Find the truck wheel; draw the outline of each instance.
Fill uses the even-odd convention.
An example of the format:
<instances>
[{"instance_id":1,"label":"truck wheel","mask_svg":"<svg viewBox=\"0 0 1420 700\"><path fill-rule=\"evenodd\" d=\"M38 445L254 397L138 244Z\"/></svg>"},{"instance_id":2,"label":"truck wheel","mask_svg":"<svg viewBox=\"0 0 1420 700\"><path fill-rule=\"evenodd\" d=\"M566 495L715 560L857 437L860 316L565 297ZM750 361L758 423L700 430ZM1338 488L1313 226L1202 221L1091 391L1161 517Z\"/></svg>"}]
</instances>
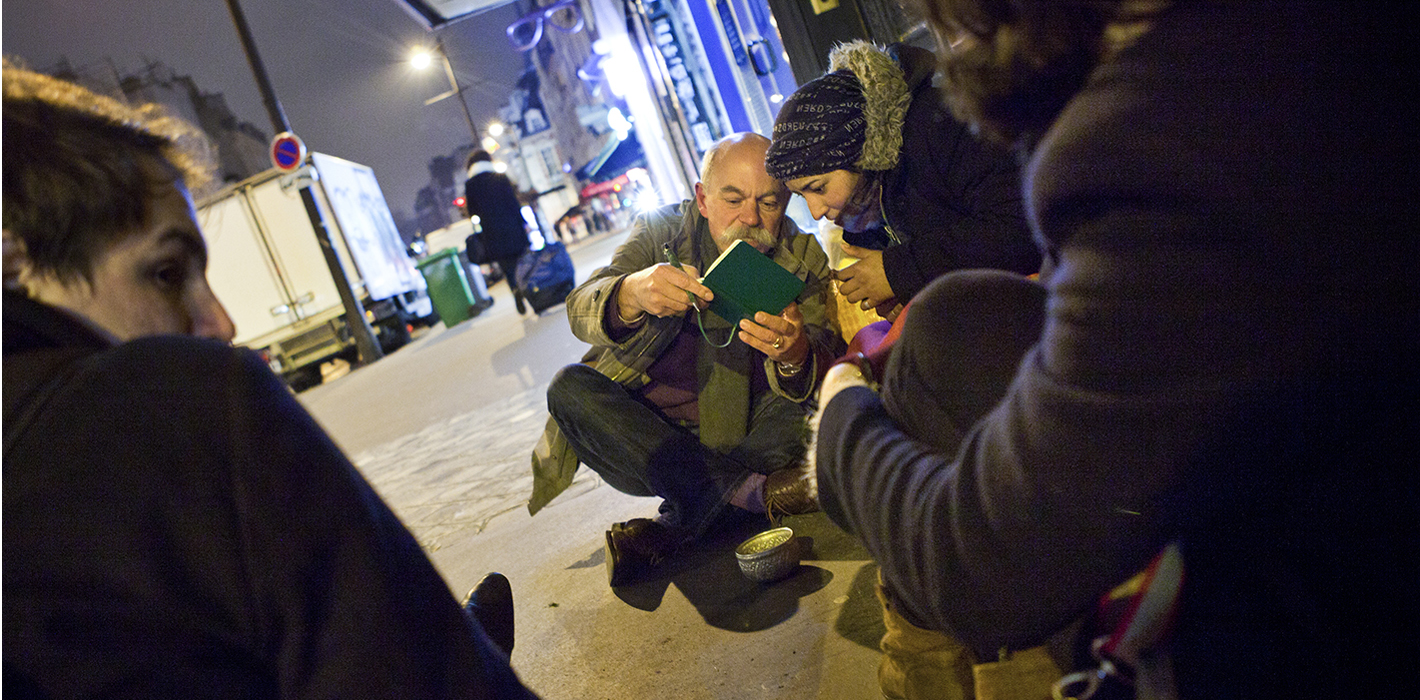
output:
<instances>
[{"instance_id":1,"label":"truck wheel","mask_svg":"<svg viewBox=\"0 0 1420 700\"><path fill-rule=\"evenodd\" d=\"M322 377L320 369L320 364L316 363L299 368L288 373L284 377L288 385L295 392L299 393L318 385L322 384Z\"/></svg>"},{"instance_id":2,"label":"truck wheel","mask_svg":"<svg viewBox=\"0 0 1420 700\"><path fill-rule=\"evenodd\" d=\"M382 351L387 354L392 352L408 344L412 339L405 312L398 312L393 315L377 323L379 343Z\"/></svg>"}]
</instances>

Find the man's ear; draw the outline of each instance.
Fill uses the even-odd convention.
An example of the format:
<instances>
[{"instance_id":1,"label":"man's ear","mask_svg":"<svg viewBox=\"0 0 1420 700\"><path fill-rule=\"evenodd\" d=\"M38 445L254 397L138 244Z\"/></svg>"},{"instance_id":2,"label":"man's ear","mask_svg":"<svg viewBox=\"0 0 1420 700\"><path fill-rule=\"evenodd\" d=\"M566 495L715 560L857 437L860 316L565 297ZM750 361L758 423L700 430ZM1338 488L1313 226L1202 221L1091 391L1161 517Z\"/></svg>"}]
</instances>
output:
<instances>
[{"instance_id":1,"label":"man's ear","mask_svg":"<svg viewBox=\"0 0 1420 700\"><path fill-rule=\"evenodd\" d=\"M20 279L28 270L30 265L24 240L18 236L13 235L8 229L3 229L3 254L3 289L17 291L24 289Z\"/></svg>"},{"instance_id":2,"label":"man's ear","mask_svg":"<svg viewBox=\"0 0 1420 700\"><path fill-rule=\"evenodd\" d=\"M701 215L708 218L708 208L706 202L707 194L702 181L695 184L695 196L697 207Z\"/></svg>"}]
</instances>

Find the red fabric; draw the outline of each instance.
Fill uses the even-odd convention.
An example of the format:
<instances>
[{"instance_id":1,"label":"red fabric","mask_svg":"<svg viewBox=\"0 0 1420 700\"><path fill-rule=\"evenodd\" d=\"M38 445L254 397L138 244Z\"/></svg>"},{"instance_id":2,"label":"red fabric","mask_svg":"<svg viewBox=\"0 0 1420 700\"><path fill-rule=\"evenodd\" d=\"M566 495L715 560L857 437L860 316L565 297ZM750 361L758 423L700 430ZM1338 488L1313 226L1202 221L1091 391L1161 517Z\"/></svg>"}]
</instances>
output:
<instances>
[{"instance_id":1,"label":"red fabric","mask_svg":"<svg viewBox=\"0 0 1420 700\"><path fill-rule=\"evenodd\" d=\"M867 325L856 334L850 342L846 352L831 364L834 365L846 362L858 362L859 355L863 358L864 368L875 379L882 377L885 364L893 346L901 334L903 325L911 305L910 301L892 322L880 321Z\"/></svg>"}]
</instances>

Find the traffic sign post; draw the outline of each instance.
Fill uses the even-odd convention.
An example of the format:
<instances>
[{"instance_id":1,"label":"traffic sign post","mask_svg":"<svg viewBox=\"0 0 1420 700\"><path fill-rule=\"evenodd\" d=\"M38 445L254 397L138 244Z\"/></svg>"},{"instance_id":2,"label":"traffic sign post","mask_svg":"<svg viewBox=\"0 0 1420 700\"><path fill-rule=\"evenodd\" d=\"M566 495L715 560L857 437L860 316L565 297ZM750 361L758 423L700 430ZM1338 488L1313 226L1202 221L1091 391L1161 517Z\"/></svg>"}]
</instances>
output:
<instances>
[{"instance_id":1,"label":"traffic sign post","mask_svg":"<svg viewBox=\"0 0 1420 700\"><path fill-rule=\"evenodd\" d=\"M342 301L348 326L355 341L359 363L363 365L381 359L383 353L366 316L362 303L354 294L350 281L336 253L310 185L300 187L300 194L318 242ZM271 85L238 0L225 0L274 128L278 135L273 141L270 153L274 165L279 169L286 169L283 164L291 163L289 170L295 170L304 162L306 154L305 145L294 134Z\"/></svg>"}]
</instances>

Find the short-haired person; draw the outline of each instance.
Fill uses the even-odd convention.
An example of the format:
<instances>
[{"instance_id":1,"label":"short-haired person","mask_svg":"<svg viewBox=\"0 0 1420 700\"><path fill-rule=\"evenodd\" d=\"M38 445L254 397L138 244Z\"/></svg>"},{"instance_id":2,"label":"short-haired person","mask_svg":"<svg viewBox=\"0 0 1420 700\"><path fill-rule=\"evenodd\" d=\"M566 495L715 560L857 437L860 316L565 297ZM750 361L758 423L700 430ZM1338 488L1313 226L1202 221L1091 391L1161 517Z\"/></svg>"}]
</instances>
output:
<instances>
[{"instance_id":1,"label":"short-haired person","mask_svg":"<svg viewBox=\"0 0 1420 700\"><path fill-rule=\"evenodd\" d=\"M830 71L796 89L779 111L766 161L767 171L805 199L812 216L842 226L846 253L858 261L834 273L845 300L888 317L940 275L957 269L994 268L1029 275L1038 272L1042 256L1027 226L1021 200L1016 154L1001 146L981 141L946 109L932 81L936 61L930 51L903 44L880 47L861 40L839 45L830 54Z\"/></svg>"},{"instance_id":2,"label":"short-haired person","mask_svg":"<svg viewBox=\"0 0 1420 700\"><path fill-rule=\"evenodd\" d=\"M751 512L796 513L816 510L803 477L807 405L817 388L818 370L842 351L843 342L826 317L828 259L817 241L784 216L789 193L763 170L768 139L756 134L734 134L716 143L705 155L695 198L640 216L611 261L567 297L568 316L575 336L593 346L582 363L563 368L548 387L549 428L534 454L534 512L569 484L580 460L622 493L663 498L659 516L615 524L606 534L608 572L612 586L636 581L684 545L703 535L726 504ZM698 281L699 274L736 240L744 240L807 283L801 293L778 317L761 312L733 327L712 313L699 311L714 295ZM666 246L684 263L684 270L666 262Z\"/></svg>"},{"instance_id":3,"label":"short-haired person","mask_svg":"<svg viewBox=\"0 0 1420 700\"><path fill-rule=\"evenodd\" d=\"M234 325L206 282L207 253L186 185L206 175L186 145L201 140L190 127L7 63L3 72L3 215L7 270L3 320L4 443L3 624L4 690L7 697L530 698L497 648L459 605L411 535L255 352L230 347Z\"/></svg>"},{"instance_id":4,"label":"short-haired person","mask_svg":"<svg viewBox=\"0 0 1420 700\"><path fill-rule=\"evenodd\" d=\"M1023 181L1032 225L1046 249L1044 327L995 402L948 452L911 436L899 398L928 395L890 369L880 398L848 363L830 369L824 385L816 454L821 504L835 521L862 537L911 620L966 641L982 657L1039 644L1176 541L1186 569L1172 618L1155 645L1130 651L1139 698L1410 697L1419 685L1411 669L1420 617L1412 582L1420 580L1415 514L1420 512L1420 472L1415 468L1420 400L1420 222L1416 15L1413 3L1161 0L917 0L937 36L945 92L956 113L993 138L1019 144L1030 153ZM973 284L949 274L913 301L902 334L920 320L943 324L958 313L947 293ZM918 375L934 376L933 358L919 356L914 359Z\"/></svg>"}]
</instances>

